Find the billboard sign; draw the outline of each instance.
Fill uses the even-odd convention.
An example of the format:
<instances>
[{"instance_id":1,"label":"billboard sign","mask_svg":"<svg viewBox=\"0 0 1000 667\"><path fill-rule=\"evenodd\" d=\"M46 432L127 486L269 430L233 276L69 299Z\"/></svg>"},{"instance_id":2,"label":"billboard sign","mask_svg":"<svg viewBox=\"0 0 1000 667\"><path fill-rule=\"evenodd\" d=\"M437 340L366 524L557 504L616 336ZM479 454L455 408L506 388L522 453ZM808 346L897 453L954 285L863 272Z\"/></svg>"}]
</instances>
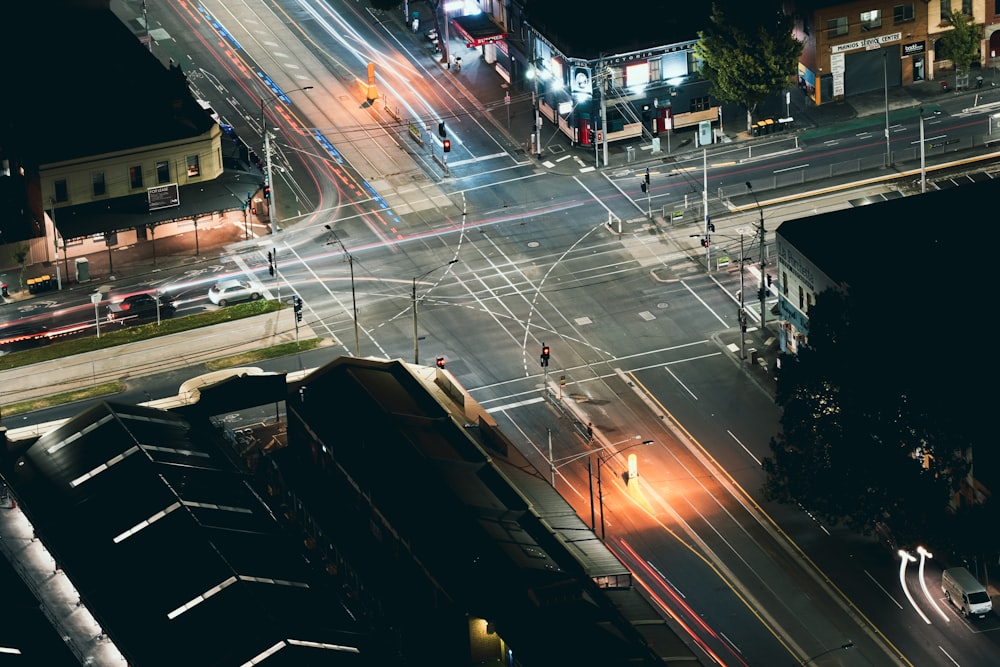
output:
<instances>
[{"instance_id":1,"label":"billboard sign","mask_svg":"<svg viewBox=\"0 0 1000 667\"><path fill-rule=\"evenodd\" d=\"M171 183L155 187L147 188L148 204L150 211L179 206L179 187L177 183Z\"/></svg>"}]
</instances>

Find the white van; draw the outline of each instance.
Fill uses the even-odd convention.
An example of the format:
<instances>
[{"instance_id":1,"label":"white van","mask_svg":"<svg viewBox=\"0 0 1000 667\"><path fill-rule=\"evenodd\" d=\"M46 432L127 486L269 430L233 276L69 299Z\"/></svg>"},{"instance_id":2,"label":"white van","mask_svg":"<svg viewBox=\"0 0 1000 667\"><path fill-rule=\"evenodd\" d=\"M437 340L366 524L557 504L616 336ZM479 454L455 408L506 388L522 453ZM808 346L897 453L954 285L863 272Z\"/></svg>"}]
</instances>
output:
<instances>
[{"instance_id":1,"label":"white van","mask_svg":"<svg viewBox=\"0 0 1000 667\"><path fill-rule=\"evenodd\" d=\"M944 570L942 577L942 589L946 598L966 617L975 616L982 618L992 611L991 599L982 584L964 567L957 567Z\"/></svg>"}]
</instances>

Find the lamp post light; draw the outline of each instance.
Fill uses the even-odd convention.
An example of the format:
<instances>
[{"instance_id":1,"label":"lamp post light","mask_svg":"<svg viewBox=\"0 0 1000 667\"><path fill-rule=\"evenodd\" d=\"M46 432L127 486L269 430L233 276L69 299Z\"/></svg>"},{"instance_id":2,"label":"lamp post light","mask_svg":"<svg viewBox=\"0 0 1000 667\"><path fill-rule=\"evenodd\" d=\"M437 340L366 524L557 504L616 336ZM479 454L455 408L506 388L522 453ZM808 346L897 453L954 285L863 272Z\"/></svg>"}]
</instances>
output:
<instances>
[{"instance_id":1,"label":"lamp post light","mask_svg":"<svg viewBox=\"0 0 1000 667\"><path fill-rule=\"evenodd\" d=\"M357 310L356 299L355 283L353 267L353 256L346 248L340 239L335 230L333 230L329 224L324 226L333 236L335 240L340 246L348 261L350 269L352 304L354 326L355 348L355 356L360 359L360 344L358 314Z\"/></svg>"},{"instance_id":2,"label":"lamp post light","mask_svg":"<svg viewBox=\"0 0 1000 667\"><path fill-rule=\"evenodd\" d=\"M654 440L645 440L633 444L602 457L602 450L598 450L597 477L598 493L601 527L601 540L605 541L605 524L603 504L603 498L601 472L602 465L616 456L636 446L643 446L653 444ZM638 440L643 436L637 435L631 439ZM614 443L612 446L622 443ZM592 516L593 514L593 504L592 506Z\"/></svg>"},{"instance_id":3,"label":"lamp post light","mask_svg":"<svg viewBox=\"0 0 1000 667\"><path fill-rule=\"evenodd\" d=\"M890 140L889 110L888 99L887 70L887 58L888 52L883 48L883 63L884 85L885 113L885 133L887 157L886 158L886 167L892 166L892 158Z\"/></svg>"},{"instance_id":4,"label":"lamp post light","mask_svg":"<svg viewBox=\"0 0 1000 667\"><path fill-rule=\"evenodd\" d=\"M270 135L267 129L265 107L278 101L287 100L287 96L292 93L311 90L314 86L305 86L285 92L268 100L261 98L261 122L262 132L265 144L266 185L270 186L270 198L268 204L268 209L271 235L277 232L276 189L272 180L272 168Z\"/></svg>"},{"instance_id":5,"label":"lamp post light","mask_svg":"<svg viewBox=\"0 0 1000 667\"><path fill-rule=\"evenodd\" d=\"M445 268L453 264L458 262L458 259L453 259L445 264L429 270L420 275L413 278L412 281L411 302L412 306L413 338L414 364L419 364L418 333L417 320L418 305L417 302L417 282L431 273L440 269Z\"/></svg>"},{"instance_id":6,"label":"lamp post light","mask_svg":"<svg viewBox=\"0 0 1000 667\"><path fill-rule=\"evenodd\" d=\"M746 357L745 349L747 324L744 296L745 292L744 279L744 266L745 262L744 239L746 231L742 226L736 230L739 234L740 238L740 257L739 259L740 283L738 321L740 332L740 359L745 361Z\"/></svg>"},{"instance_id":7,"label":"lamp post light","mask_svg":"<svg viewBox=\"0 0 1000 667\"><path fill-rule=\"evenodd\" d=\"M919 121L920 155L921 193L926 193L926 173L925 150L925 135L923 111L923 107L919 107L919 112L920 116Z\"/></svg>"},{"instance_id":8,"label":"lamp post light","mask_svg":"<svg viewBox=\"0 0 1000 667\"><path fill-rule=\"evenodd\" d=\"M751 183L748 180L745 185L752 196L759 213L759 228L760 258L759 262L760 270L760 281L759 290L761 329L763 332L766 319L765 311L766 301L765 272L766 268L765 249L765 226L763 212L758 199L753 190Z\"/></svg>"},{"instance_id":9,"label":"lamp post light","mask_svg":"<svg viewBox=\"0 0 1000 667\"><path fill-rule=\"evenodd\" d=\"M810 663L823 656L837 651L853 649L856 645L851 641L849 640L840 645L823 651L811 657L800 663L800 667L804 667Z\"/></svg>"},{"instance_id":10,"label":"lamp post light","mask_svg":"<svg viewBox=\"0 0 1000 667\"><path fill-rule=\"evenodd\" d=\"M531 135L529 139L531 144L530 148L532 153L535 157L540 157L541 153L541 140L540 136L541 120L539 107L540 103L538 82L540 74L539 60L533 59L532 63L527 69L526 76L532 80L533 88L532 98L533 102L533 126Z\"/></svg>"},{"instance_id":11,"label":"lamp post light","mask_svg":"<svg viewBox=\"0 0 1000 667\"><path fill-rule=\"evenodd\" d=\"M96 338L100 339L100 325L99 310L98 306L102 298L100 291L90 294L90 300L94 306L95 316Z\"/></svg>"}]
</instances>

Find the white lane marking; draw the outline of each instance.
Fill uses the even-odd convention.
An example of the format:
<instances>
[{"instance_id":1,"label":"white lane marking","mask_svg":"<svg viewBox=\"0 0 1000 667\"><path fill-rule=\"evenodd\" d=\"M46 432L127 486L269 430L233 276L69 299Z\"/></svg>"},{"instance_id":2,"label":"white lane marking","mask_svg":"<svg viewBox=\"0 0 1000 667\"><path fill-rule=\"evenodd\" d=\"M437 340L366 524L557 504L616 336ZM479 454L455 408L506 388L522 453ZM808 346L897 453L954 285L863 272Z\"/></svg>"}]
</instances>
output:
<instances>
[{"instance_id":1,"label":"white lane marking","mask_svg":"<svg viewBox=\"0 0 1000 667\"><path fill-rule=\"evenodd\" d=\"M515 408L538 403L544 401L544 397L535 397L535 398L493 407L486 409L490 413L504 411Z\"/></svg>"},{"instance_id":2,"label":"white lane marking","mask_svg":"<svg viewBox=\"0 0 1000 667\"><path fill-rule=\"evenodd\" d=\"M727 432L747 453L758 465L758 466L762 466L761 461L740 441L731 431L727 430Z\"/></svg>"},{"instance_id":3,"label":"white lane marking","mask_svg":"<svg viewBox=\"0 0 1000 667\"><path fill-rule=\"evenodd\" d=\"M898 608L902 610L903 606L897 601L895 599L868 571L864 570L865 574L869 577L882 592L886 594L886 595Z\"/></svg>"}]
</instances>

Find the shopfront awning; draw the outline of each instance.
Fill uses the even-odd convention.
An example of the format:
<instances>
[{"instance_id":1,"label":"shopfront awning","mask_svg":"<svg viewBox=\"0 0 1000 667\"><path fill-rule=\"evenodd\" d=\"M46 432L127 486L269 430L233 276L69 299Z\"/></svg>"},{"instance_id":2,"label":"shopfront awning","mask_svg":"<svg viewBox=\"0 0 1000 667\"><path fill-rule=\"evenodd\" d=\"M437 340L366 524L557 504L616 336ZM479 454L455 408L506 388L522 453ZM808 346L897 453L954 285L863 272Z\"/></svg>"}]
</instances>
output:
<instances>
[{"instance_id":1,"label":"shopfront awning","mask_svg":"<svg viewBox=\"0 0 1000 667\"><path fill-rule=\"evenodd\" d=\"M226 169L218 178L179 186L179 205L150 211L147 193L139 193L123 197L59 208L56 215L56 225L61 236L67 241L103 233L107 234L184 219L190 219L215 213L244 208L248 196L260 188L264 179L260 172L241 169Z\"/></svg>"},{"instance_id":2,"label":"shopfront awning","mask_svg":"<svg viewBox=\"0 0 1000 667\"><path fill-rule=\"evenodd\" d=\"M463 16L452 19L452 23L470 48L492 43L505 39L507 34L503 28L497 24L485 13Z\"/></svg>"}]
</instances>

